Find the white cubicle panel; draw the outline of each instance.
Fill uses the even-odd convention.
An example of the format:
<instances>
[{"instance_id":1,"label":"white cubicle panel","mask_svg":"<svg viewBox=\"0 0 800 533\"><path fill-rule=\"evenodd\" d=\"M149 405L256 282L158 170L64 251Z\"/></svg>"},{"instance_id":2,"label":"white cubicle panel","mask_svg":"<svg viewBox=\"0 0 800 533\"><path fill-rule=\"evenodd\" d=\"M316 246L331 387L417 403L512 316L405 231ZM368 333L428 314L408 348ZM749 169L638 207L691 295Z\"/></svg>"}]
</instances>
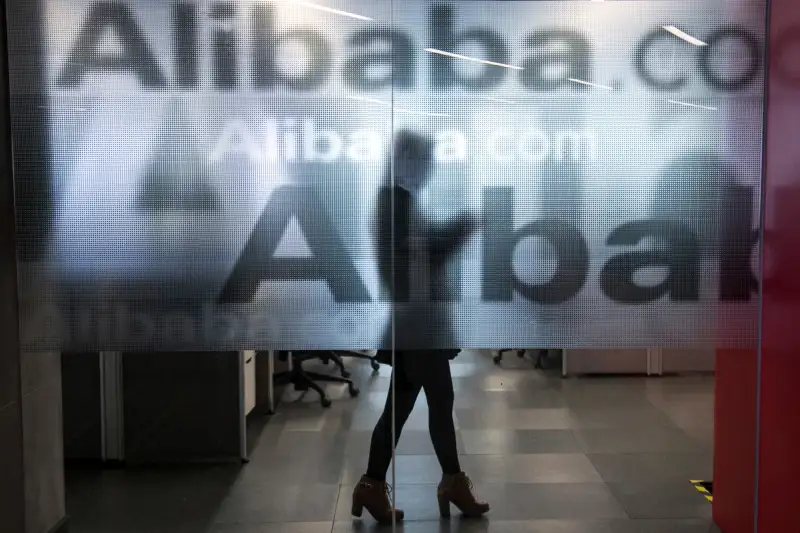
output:
<instances>
[{"instance_id":1,"label":"white cubicle panel","mask_svg":"<svg viewBox=\"0 0 800 533\"><path fill-rule=\"evenodd\" d=\"M563 351L562 371L564 375L599 374L648 374L659 373L653 371L649 357L649 350L645 349L571 349Z\"/></svg>"},{"instance_id":2,"label":"white cubicle panel","mask_svg":"<svg viewBox=\"0 0 800 533\"><path fill-rule=\"evenodd\" d=\"M700 372L713 372L715 368L715 349L661 349L662 355L662 369L665 374L677 373Z\"/></svg>"},{"instance_id":3,"label":"white cubicle panel","mask_svg":"<svg viewBox=\"0 0 800 533\"><path fill-rule=\"evenodd\" d=\"M676 349L655 348L651 349L577 349L565 350L562 363L562 375L603 374L639 374L654 375L705 372L714 372L715 353L714 349Z\"/></svg>"},{"instance_id":4,"label":"white cubicle panel","mask_svg":"<svg viewBox=\"0 0 800 533\"><path fill-rule=\"evenodd\" d=\"M245 416L249 414L256 406L256 361L257 355L255 351L243 351L244 362L243 366L244 412Z\"/></svg>"}]
</instances>

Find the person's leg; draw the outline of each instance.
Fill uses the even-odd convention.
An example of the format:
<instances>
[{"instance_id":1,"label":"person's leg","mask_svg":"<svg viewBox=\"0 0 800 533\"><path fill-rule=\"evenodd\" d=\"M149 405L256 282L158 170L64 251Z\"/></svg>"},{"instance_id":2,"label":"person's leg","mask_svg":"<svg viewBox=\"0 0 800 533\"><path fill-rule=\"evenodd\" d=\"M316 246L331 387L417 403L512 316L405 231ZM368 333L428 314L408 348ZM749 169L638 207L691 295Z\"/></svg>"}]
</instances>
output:
<instances>
[{"instance_id":1,"label":"person's leg","mask_svg":"<svg viewBox=\"0 0 800 533\"><path fill-rule=\"evenodd\" d=\"M396 360L390 389L383 412L373 431L369 455L367 472L354 489L352 503L352 515L360 517L364 508L380 523L390 523L394 520L400 521L405 517L402 510L394 508L389 497L389 487L385 480L387 471L391 463L394 447L413 408L420 390L420 386L408 380L403 368ZM392 440L392 423L393 417L395 422L394 428L395 440ZM395 409L394 418L392 411L393 403Z\"/></svg>"},{"instance_id":2,"label":"person's leg","mask_svg":"<svg viewBox=\"0 0 800 533\"><path fill-rule=\"evenodd\" d=\"M442 352L428 351L415 354L416 361L412 363L412 379L416 378L420 383L425 393L429 411L429 431L436 455L444 474L449 475L455 475L461 472L457 448L456 434L453 416L454 402L454 390L450 366L450 361L446 354Z\"/></svg>"},{"instance_id":3,"label":"person's leg","mask_svg":"<svg viewBox=\"0 0 800 533\"><path fill-rule=\"evenodd\" d=\"M490 507L488 503L477 500L472 491L472 484L468 477L461 471L458 455L455 428L453 417L454 397L454 390L448 353L444 351L427 351L408 356L415 359L407 365L411 381L420 382L428 400L429 416L429 430L436 454L443 472L442 480L436 490L441 516L449 516L451 503L460 509L465 516L478 517L488 512Z\"/></svg>"},{"instance_id":4,"label":"person's leg","mask_svg":"<svg viewBox=\"0 0 800 533\"><path fill-rule=\"evenodd\" d=\"M393 369L392 381L383 412L373 431L371 442L366 476L372 480L384 481L391 462L393 449L399 439L403 428L416 402L421 386L410 381L402 367ZM393 398L395 411L394 416L394 443L392 439L392 414Z\"/></svg>"}]
</instances>

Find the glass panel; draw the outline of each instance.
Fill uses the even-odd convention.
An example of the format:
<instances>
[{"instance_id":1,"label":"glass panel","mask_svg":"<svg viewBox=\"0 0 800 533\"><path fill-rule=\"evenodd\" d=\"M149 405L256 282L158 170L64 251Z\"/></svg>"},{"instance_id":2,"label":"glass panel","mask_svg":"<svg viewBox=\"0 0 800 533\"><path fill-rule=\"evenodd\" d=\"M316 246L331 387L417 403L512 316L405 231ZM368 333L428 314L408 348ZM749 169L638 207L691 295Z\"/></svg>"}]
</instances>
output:
<instances>
[{"instance_id":1,"label":"glass panel","mask_svg":"<svg viewBox=\"0 0 800 533\"><path fill-rule=\"evenodd\" d=\"M314 3L249 1L180 2L51 0L17 11L14 69L23 246L26 252L21 275L23 296L31 308L26 321L26 343L37 348L137 349L144 346L181 349L282 348L376 348L389 310L378 299L370 231L372 204L389 156L391 84L371 81L389 76L390 44L368 22L389 20L388 2L353 3L338 10ZM22 35L25 20L35 20L40 39ZM34 149L49 156L28 162ZM365 97L387 105L364 103Z\"/></svg>"},{"instance_id":2,"label":"glass panel","mask_svg":"<svg viewBox=\"0 0 800 533\"><path fill-rule=\"evenodd\" d=\"M370 404L387 379L368 380L371 361L358 364L364 353L329 351L378 348L389 319L390 303L381 303L373 243L375 192L387 173L391 142L391 84L370 81L391 75L391 45L369 23L389 25L388 1L329 6L320 3L255 0L151 1L35 0L10 4L13 106L21 253L20 278L26 350L90 350L89 356L65 356L66 403L90 418L95 408L105 416L100 429L109 431L110 406L126 415L112 420L128 461L216 459L253 454L243 471L150 471L146 490L127 469L110 478L100 473L84 508L70 506L76 523L97 518L101 530L183 528L202 532L221 523L249 522L268 529L280 523L321 522L350 513L349 499L366 463L368 433L384 406ZM280 412L259 435L272 369L281 385ZM111 509L97 495L111 490L122 505ZM66 421L69 430L87 433L78 415ZM257 420L245 440L243 410ZM107 359L126 367L120 377L106 370ZM99 404L112 393L120 394L118 405ZM144 504L152 513L125 513ZM84 483L69 492L79 501ZM194 499L197 488L210 498Z\"/></svg>"},{"instance_id":3,"label":"glass panel","mask_svg":"<svg viewBox=\"0 0 800 533\"><path fill-rule=\"evenodd\" d=\"M398 505L415 518L432 512L425 495L450 467L449 456L462 454L460 465L473 473L477 495L500 500L492 519L533 520L551 518L573 521L628 516L657 518L674 513L707 520L711 509L701 505L713 490L714 380L709 374L656 381L642 377L597 383L586 380L561 382L547 362L559 349L564 372L642 374L710 372L721 358L728 379L731 363L745 369L733 387L725 380L725 401L733 398L747 427L755 423L755 349L758 337L760 208L765 1L594 2L443 2L409 0L392 4L395 35L394 133L404 141L395 149L394 209L413 213L395 221L395 242L409 243L395 252L394 285L408 290L394 293L395 372L425 392L426 400L395 402L396 421L428 419L435 449L411 458L402 437L396 452ZM542 371L499 354L494 368L485 349L514 348L535 356ZM694 509L654 508L671 493ZM541 486L548 483L567 483L574 492L562 499ZM724 489L751 491L746 478L722 480ZM440 371L441 349L465 349ZM732 448L724 442L718 465L730 460ZM529 502L552 497L545 512Z\"/></svg>"},{"instance_id":4,"label":"glass panel","mask_svg":"<svg viewBox=\"0 0 800 533\"><path fill-rule=\"evenodd\" d=\"M395 41L405 43L415 51L396 55L394 130L422 136L431 144L430 180L419 199L432 218L445 229L465 212L473 212L481 231L471 233L458 259L449 264L449 285L436 278L411 283L431 305L397 303L397 313L412 316L414 335L402 341L422 347L547 345L576 348L657 346L676 347L753 346L756 336L757 285L754 276L762 130L763 2L469 2L447 5L436 2L410 1L394 5ZM724 333L716 326L725 318Z\"/></svg>"},{"instance_id":5,"label":"glass panel","mask_svg":"<svg viewBox=\"0 0 800 533\"><path fill-rule=\"evenodd\" d=\"M425 287L434 314L408 312L420 319L414 343L428 347L540 345L583 347L752 345L756 335L751 226L758 214L764 2L470 2L447 4L413 0L389 9L389 4L351 0L336 7L305 2L245 2L163 3L54 0L43 3L39 39L14 26L13 59L21 231L25 262L21 270L26 344L36 348L132 348L147 345L186 349L359 347L377 349L390 311L380 294L369 219L385 170L392 131L422 135L431 145L430 186L420 195L423 207L440 226L468 208L481 224L447 268L449 282ZM37 8L14 8L14 20L39 20ZM46 159L25 156L45 146Z\"/></svg>"},{"instance_id":6,"label":"glass panel","mask_svg":"<svg viewBox=\"0 0 800 533\"><path fill-rule=\"evenodd\" d=\"M758 230L760 214L765 0L435 2L430 0L331 0L321 1L211 0L192 2L42 0L10 4L10 61L19 231L23 342L28 351L167 351L383 349L415 394L426 384L438 395L432 427L441 440L452 438L443 417L453 417L477 439L515 423L515 430L570 431L579 411L569 400L583 393L532 372L526 379L493 368L484 355L465 351L451 366L447 350L528 347L576 350L647 350L647 373L673 349L753 354L758 339ZM344 426L347 442L363 442L383 408L387 370L338 418L296 416L295 431ZM276 447L296 453L321 439L289 433L279 435ZM540 380L563 393L545 408L527 396ZM429 481L439 476L433 448L425 448L429 463L416 463ZM393 420L403 419L418 398L407 395L403 407L391 400ZM356 476L342 465L320 483L330 485ZM521 434L502 433L496 451L512 450ZM512 415L507 409L511 395L536 414ZM642 388L660 399L676 394L670 385ZM331 457L350 465L337 434ZM481 484L490 486L496 464L484 463ZM691 442L707 438L706 429L683 428ZM392 450L403 477L415 472ZM481 449L474 439L468 449L458 432L457 450ZM498 408L490 399L494 393L509 394ZM669 411L670 424L679 425L680 411ZM499 470L510 480L523 471ZM474 397L450 393L475 388ZM428 431L427 416L415 430Z\"/></svg>"}]
</instances>

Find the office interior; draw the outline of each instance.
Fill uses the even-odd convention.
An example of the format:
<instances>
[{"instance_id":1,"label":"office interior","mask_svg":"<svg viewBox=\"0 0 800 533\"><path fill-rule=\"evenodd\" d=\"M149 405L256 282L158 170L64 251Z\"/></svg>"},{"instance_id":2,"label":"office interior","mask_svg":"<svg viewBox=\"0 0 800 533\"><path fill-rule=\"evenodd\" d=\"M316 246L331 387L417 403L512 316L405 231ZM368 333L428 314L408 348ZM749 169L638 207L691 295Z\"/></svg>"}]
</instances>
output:
<instances>
[{"instance_id":1,"label":"office interior","mask_svg":"<svg viewBox=\"0 0 800 533\"><path fill-rule=\"evenodd\" d=\"M184 2L40 0L2 4L3 169L3 326L7 347L0 355L0 523L11 533L224 533L305 533L377 530L575 533L766 533L800 530L791 488L799 472L795 375L797 223L796 130L799 8L790 0L755 0L387 1L361 0ZM370 437L391 385L391 367L375 360L378 347L392 352L404 345L463 349L452 362L458 452L465 472L492 510L480 520L440 516L435 493L441 474L428 433L427 400L421 395L395 450L388 485L406 520L386 527L351 515L351 492L366 468ZM433 284L422 303L385 299L373 251L375 196L386 183L406 189L401 175L423 158L392 150L393 136L410 130L432 142L430 184L416 195L441 225L473 212L478 228L441 285ZM387 340L386 334L404 313L421 329ZM428 320L445 306L451 321Z\"/></svg>"},{"instance_id":2,"label":"office interior","mask_svg":"<svg viewBox=\"0 0 800 533\"><path fill-rule=\"evenodd\" d=\"M666 354L664 366L656 370L649 351L567 353L567 358L598 360L619 365L604 374L562 374L579 370L564 364L563 351L531 349L506 351L497 363L497 350L466 350L450 363L455 383L457 441L463 469L492 508L485 520L440 519L435 494L441 474L428 433L427 403L421 395L397 445L392 482L397 505L407 514L399 529L486 531L497 529L548 531L710 531L712 506L690 481L713 478L713 352L704 361L712 367L686 367L703 359L702 354ZM382 411L390 381L388 366L373 370L370 361L339 352L359 394L353 398L346 384L321 384L331 405L325 408L315 390L301 391L290 385L268 390L257 369L282 364L274 353L244 353L241 359L255 363L255 387L244 385L244 412L221 382L219 367L211 374L169 361L164 353L138 360L139 354L123 355L124 413L134 413L138 420L123 421L122 467L112 468L115 459L107 455L105 469L94 462L67 460L66 497L71 531L288 531L359 530L380 527L366 514L358 520L351 516L352 489L365 471L372 429ZM67 432L88 408L65 390L65 454L100 453L100 423L71 437ZM63 373L97 372L99 358L116 358L116 354L63 356ZM304 359L302 369L340 377L341 373L334 363ZM243 415L246 435L234 423ZM141 368L164 375L143 377ZM89 402L84 378L81 401ZM232 399L227 413L223 406L225 397ZM237 383L236 371L230 371L230 383ZM249 390L259 391L251 402ZM220 365L226 356L214 355Z\"/></svg>"}]
</instances>

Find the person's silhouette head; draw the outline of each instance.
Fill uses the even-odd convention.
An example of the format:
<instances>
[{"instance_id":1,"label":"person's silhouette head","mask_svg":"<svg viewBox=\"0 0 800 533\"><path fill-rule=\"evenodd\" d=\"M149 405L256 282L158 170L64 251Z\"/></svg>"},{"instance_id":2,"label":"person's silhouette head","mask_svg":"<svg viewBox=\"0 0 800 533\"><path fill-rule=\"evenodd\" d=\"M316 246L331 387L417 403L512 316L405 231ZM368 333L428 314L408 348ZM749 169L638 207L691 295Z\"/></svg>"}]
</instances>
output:
<instances>
[{"instance_id":1,"label":"person's silhouette head","mask_svg":"<svg viewBox=\"0 0 800 533\"><path fill-rule=\"evenodd\" d=\"M424 136L406 131L401 131L395 135L393 154L391 153L393 173L393 183L413 193L417 192L424 188L429 178L433 155L433 143Z\"/></svg>"}]
</instances>

